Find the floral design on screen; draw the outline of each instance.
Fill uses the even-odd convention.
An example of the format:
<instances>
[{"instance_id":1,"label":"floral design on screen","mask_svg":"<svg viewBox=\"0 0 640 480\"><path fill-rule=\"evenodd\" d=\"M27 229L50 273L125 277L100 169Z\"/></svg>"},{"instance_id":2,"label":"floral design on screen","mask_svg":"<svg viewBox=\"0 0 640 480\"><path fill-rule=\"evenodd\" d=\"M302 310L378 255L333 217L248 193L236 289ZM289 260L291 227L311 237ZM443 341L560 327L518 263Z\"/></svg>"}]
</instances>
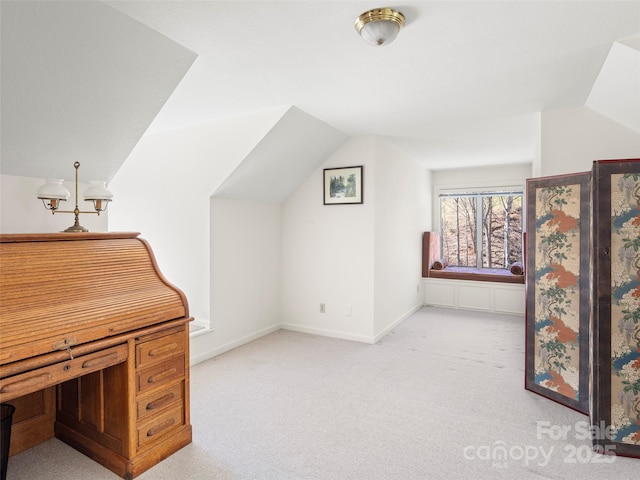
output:
<instances>
[{"instance_id":1,"label":"floral design on screen","mask_svg":"<svg viewBox=\"0 0 640 480\"><path fill-rule=\"evenodd\" d=\"M612 296L611 309L611 353L612 367L611 390L611 422L614 429L615 440L624 443L640 445L640 173L611 175L611 292Z\"/></svg>"},{"instance_id":2,"label":"floral design on screen","mask_svg":"<svg viewBox=\"0 0 640 480\"><path fill-rule=\"evenodd\" d=\"M580 184L540 188L536 189L536 210L535 243L537 249L535 267L536 289L535 294L534 383L573 400L579 400L579 379L580 365L579 328L580 320L579 316L580 294L578 280L580 273L580 206L581 188Z\"/></svg>"}]
</instances>

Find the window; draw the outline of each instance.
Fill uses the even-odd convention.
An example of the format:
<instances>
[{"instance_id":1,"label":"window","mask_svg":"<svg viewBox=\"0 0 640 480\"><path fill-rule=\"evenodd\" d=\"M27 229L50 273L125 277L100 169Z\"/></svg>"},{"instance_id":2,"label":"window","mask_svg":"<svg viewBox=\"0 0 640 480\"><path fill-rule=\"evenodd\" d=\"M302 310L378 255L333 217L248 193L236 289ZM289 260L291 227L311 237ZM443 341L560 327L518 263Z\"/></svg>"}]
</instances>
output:
<instances>
[{"instance_id":1,"label":"window","mask_svg":"<svg viewBox=\"0 0 640 480\"><path fill-rule=\"evenodd\" d=\"M465 267L481 269L508 269L512 263L522 261L523 191L500 191L498 192L457 193L443 193L439 196L440 204L441 257L451 266Z\"/></svg>"}]
</instances>

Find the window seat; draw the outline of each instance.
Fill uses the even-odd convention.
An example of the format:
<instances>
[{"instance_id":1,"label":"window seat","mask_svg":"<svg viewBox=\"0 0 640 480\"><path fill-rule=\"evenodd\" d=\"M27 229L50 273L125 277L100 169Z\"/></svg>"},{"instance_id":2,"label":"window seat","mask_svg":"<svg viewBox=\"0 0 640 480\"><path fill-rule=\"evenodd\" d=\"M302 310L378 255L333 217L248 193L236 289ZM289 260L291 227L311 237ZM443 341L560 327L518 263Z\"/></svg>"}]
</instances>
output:
<instances>
[{"instance_id":1,"label":"window seat","mask_svg":"<svg viewBox=\"0 0 640 480\"><path fill-rule=\"evenodd\" d=\"M466 267L447 267L440 270L429 269L428 277L437 278L465 280L510 283L521 284L525 284L525 275L514 275L507 269L481 269Z\"/></svg>"}]
</instances>

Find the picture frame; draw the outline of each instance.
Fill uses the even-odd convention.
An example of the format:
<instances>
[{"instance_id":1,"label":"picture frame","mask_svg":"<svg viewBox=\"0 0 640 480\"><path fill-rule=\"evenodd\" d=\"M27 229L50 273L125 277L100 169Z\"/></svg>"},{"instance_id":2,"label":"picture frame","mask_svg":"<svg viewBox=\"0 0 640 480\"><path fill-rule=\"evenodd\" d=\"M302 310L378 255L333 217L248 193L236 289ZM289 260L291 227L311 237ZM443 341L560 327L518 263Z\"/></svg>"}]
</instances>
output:
<instances>
[{"instance_id":1,"label":"picture frame","mask_svg":"<svg viewBox=\"0 0 640 480\"><path fill-rule=\"evenodd\" d=\"M598 452L640 458L640 221L640 159L624 160L603 160L594 162L593 171L593 267L594 291L592 349L594 366L591 405L591 420L594 450Z\"/></svg>"},{"instance_id":2,"label":"picture frame","mask_svg":"<svg viewBox=\"0 0 640 480\"><path fill-rule=\"evenodd\" d=\"M590 393L590 356L589 347L590 325L590 232L591 214L590 195L591 172L527 179L527 201L526 284L527 294L526 325L525 388L584 414L588 414Z\"/></svg>"},{"instance_id":3,"label":"picture frame","mask_svg":"<svg viewBox=\"0 0 640 480\"><path fill-rule=\"evenodd\" d=\"M323 201L324 205L363 204L363 166L351 166L349 167L327 168L323 170Z\"/></svg>"}]
</instances>

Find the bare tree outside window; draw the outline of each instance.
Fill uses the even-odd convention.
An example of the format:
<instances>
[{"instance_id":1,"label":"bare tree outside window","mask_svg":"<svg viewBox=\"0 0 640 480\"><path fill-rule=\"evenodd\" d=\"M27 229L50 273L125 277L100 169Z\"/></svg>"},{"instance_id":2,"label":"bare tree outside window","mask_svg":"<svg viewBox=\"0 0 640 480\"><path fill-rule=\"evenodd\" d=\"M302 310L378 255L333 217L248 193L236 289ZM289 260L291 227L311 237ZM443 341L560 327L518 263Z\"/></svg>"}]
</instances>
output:
<instances>
[{"instance_id":1,"label":"bare tree outside window","mask_svg":"<svg viewBox=\"0 0 640 480\"><path fill-rule=\"evenodd\" d=\"M451 266L478 268L507 269L513 262L522 261L522 229L523 197L522 192L497 192L493 193L461 194L440 195L442 257Z\"/></svg>"}]
</instances>

